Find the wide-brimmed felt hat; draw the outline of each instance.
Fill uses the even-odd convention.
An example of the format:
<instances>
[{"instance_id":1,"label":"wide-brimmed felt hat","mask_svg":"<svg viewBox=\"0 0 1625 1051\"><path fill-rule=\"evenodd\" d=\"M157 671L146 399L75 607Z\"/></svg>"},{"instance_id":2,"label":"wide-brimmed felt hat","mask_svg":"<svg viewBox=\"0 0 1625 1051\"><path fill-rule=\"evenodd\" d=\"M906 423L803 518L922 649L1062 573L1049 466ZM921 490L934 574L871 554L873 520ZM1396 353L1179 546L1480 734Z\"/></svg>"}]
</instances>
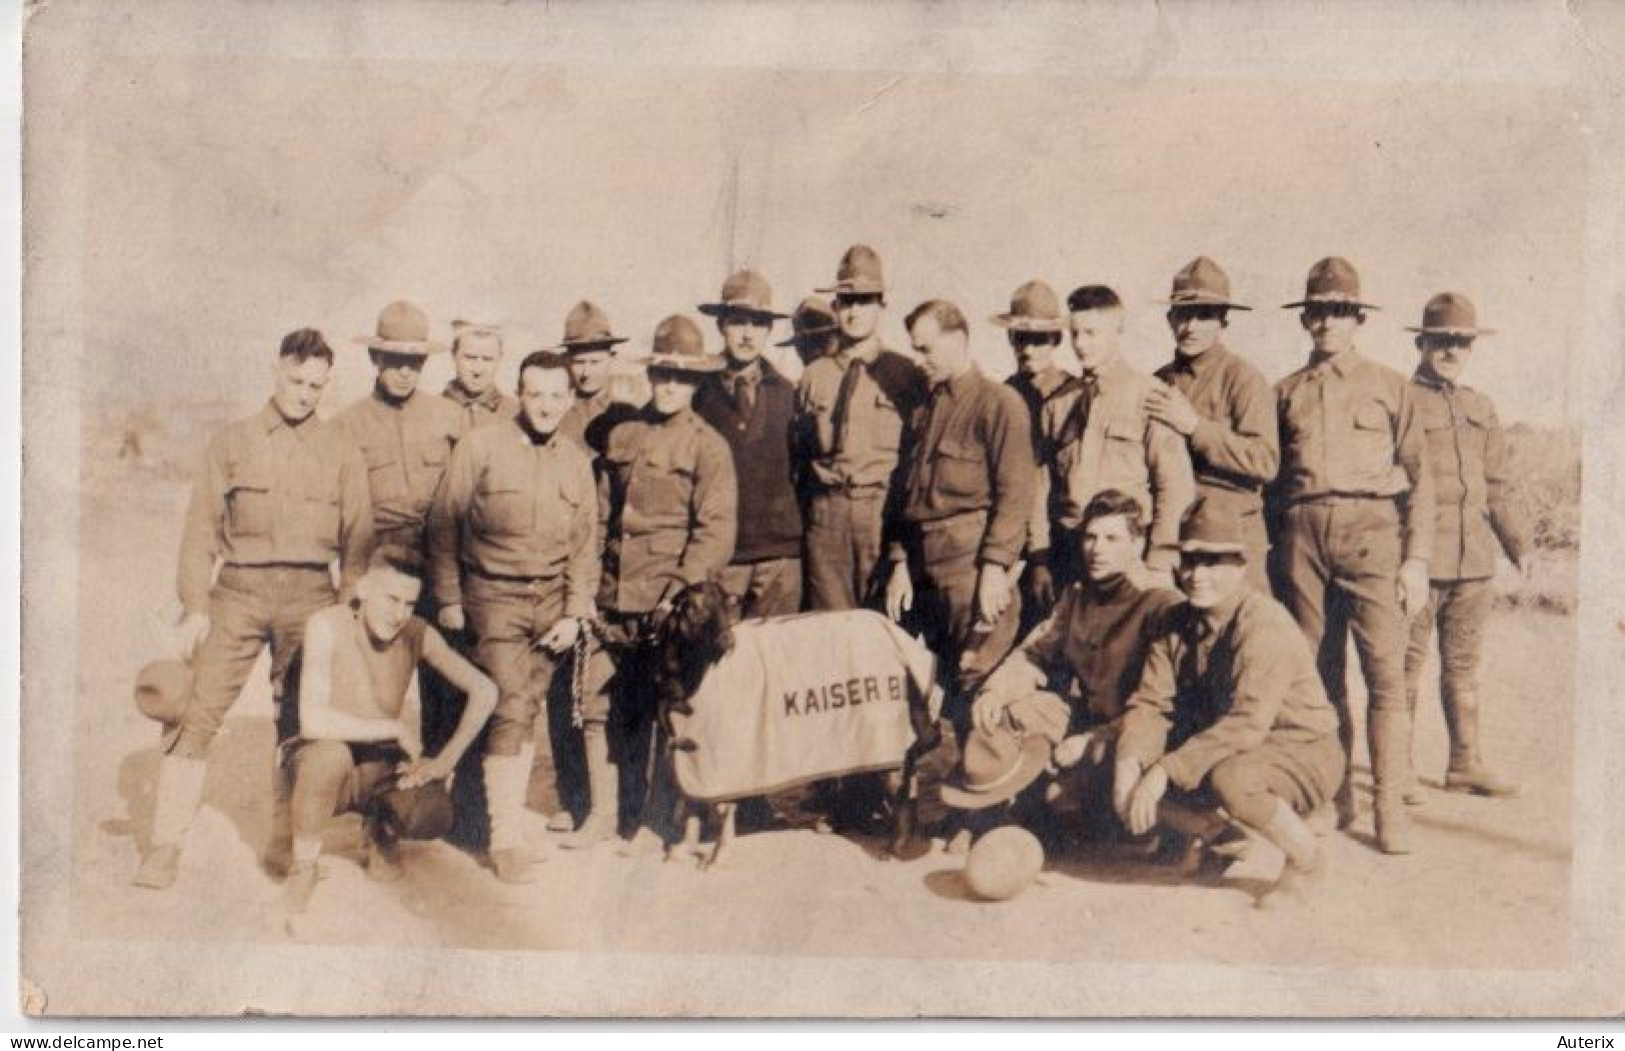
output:
<instances>
[{"instance_id":1,"label":"wide-brimmed felt hat","mask_svg":"<svg viewBox=\"0 0 1625 1051\"><path fill-rule=\"evenodd\" d=\"M799 339L826 336L839 331L839 322L830 303L824 297L810 296L801 301L792 317L793 334L790 338L780 341L775 345L783 347L794 346Z\"/></svg>"},{"instance_id":2,"label":"wide-brimmed felt hat","mask_svg":"<svg viewBox=\"0 0 1625 1051\"><path fill-rule=\"evenodd\" d=\"M1199 256L1175 274L1169 297L1163 301L1172 306L1220 306L1235 310L1251 310L1252 308L1232 300L1230 282L1227 274L1216 262L1205 256Z\"/></svg>"},{"instance_id":3,"label":"wide-brimmed felt hat","mask_svg":"<svg viewBox=\"0 0 1625 1051\"><path fill-rule=\"evenodd\" d=\"M820 293L834 295L877 295L886 292L882 263L878 253L868 245L857 244L849 247L842 257L838 267L836 279L832 286L814 290Z\"/></svg>"},{"instance_id":4,"label":"wide-brimmed felt hat","mask_svg":"<svg viewBox=\"0 0 1625 1051\"><path fill-rule=\"evenodd\" d=\"M598 350L629 341L628 338L615 335L607 313L594 302L583 300L575 304L566 316L562 341L557 345L546 349L571 353L589 350Z\"/></svg>"},{"instance_id":5,"label":"wide-brimmed felt hat","mask_svg":"<svg viewBox=\"0 0 1625 1051\"><path fill-rule=\"evenodd\" d=\"M724 369L726 364L722 356L707 353L701 332L697 324L685 315L676 314L663 319L655 328L650 356L643 361L648 370L666 370L697 374L715 373Z\"/></svg>"},{"instance_id":6,"label":"wide-brimmed felt hat","mask_svg":"<svg viewBox=\"0 0 1625 1051\"><path fill-rule=\"evenodd\" d=\"M1015 331L1047 333L1064 331L1066 322L1062 315L1060 302L1053 289L1041 280L1032 280L1021 285L1012 295L1008 312L991 316L990 320L996 325Z\"/></svg>"},{"instance_id":7,"label":"wide-brimmed felt hat","mask_svg":"<svg viewBox=\"0 0 1625 1051\"><path fill-rule=\"evenodd\" d=\"M1180 552L1220 554L1247 554L1246 533L1238 517L1227 508L1216 502L1200 497L1186 509L1181 521L1179 535Z\"/></svg>"},{"instance_id":8,"label":"wide-brimmed felt hat","mask_svg":"<svg viewBox=\"0 0 1625 1051\"><path fill-rule=\"evenodd\" d=\"M1423 318L1420 326L1406 326L1406 330L1414 333L1465 336L1493 335L1496 330L1478 327L1475 306L1465 295L1447 292L1433 296L1424 307Z\"/></svg>"},{"instance_id":9,"label":"wide-brimmed felt hat","mask_svg":"<svg viewBox=\"0 0 1625 1051\"><path fill-rule=\"evenodd\" d=\"M1047 768L1052 747L1049 740L1038 734L1021 734L1013 730L1000 728L991 733L975 730L968 736L959 770L940 786L941 798L946 805L959 809L981 809L1009 800L1029 785Z\"/></svg>"},{"instance_id":10,"label":"wide-brimmed felt hat","mask_svg":"<svg viewBox=\"0 0 1625 1051\"><path fill-rule=\"evenodd\" d=\"M353 342L364 344L370 350L396 354L426 356L446 350L443 344L429 339L429 323L427 314L418 306L408 301L400 300L388 304L378 316L374 335L354 337Z\"/></svg>"},{"instance_id":11,"label":"wide-brimmed felt hat","mask_svg":"<svg viewBox=\"0 0 1625 1051\"><path fill-rule=\"evenodd\" d=\"M788 316L772 310L772 294L770 285L762 275L749 269L739 271L729 277L723 285L718 301L699 305L697 309L703 314L715 317L737 313L750 315L771 320L783 319Z\"/></svg>"},{"instance_id":12,"label":"wide-brimmed felt hat","mask_svg":"<svg viewBox=\"0 0 1625 1051\"><path fill-rule=\"evenodd\" d=\"M1348 261L1339 257L1328 257L1314 264L1307 276L1304 297L1300 300L1284 304L1283 309L1299 308L1312 304L1328 303L1353 305L1362 309L1377 310L1381 308L1361 300L1360 280L1357 271Z\"/></svg>"},{"instance_id":13,"label":"wide-brimmed felt hat","mask_svg":"<svg viewBox=\"0 0 1625 1051\"><path fill-rule=\"evenodd\" d=\"M179 723L193 691L194 676L190 663L176 659L163 659L150 662L138 672L134 689L135 702L141 714L166 725L174 725Z\"/></svg>"}]
</instances>

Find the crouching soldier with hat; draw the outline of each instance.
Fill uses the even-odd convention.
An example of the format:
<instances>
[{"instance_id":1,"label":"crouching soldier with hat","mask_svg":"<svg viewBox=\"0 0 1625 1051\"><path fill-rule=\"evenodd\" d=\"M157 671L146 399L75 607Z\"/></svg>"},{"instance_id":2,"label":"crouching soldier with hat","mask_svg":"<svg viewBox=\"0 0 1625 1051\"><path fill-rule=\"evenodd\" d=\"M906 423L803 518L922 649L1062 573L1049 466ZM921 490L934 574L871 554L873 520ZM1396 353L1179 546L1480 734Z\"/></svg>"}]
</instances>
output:
<instances>
[{"instance_id":1,"label":"crouching soldier with hat","mask_svg":"<svg viewBox=\"0 0 1625 1051\"><path fill-rule=\"evenodd\" d=\"M1138 686L1129 700L1116 753L1113 795L1115 808L1132 834L1142 834L1161 824L1210 842L1226 824L1212 808L1280 849L1286 856L1285 883L1318 873L1324 863L1316 836L1302 818L1329 798L1342 781L1346 761L1337 735L1338 719L1320 681L1314 656L1290 614L1272 598L1247 583L1248 535L1232 511L1199 498L1182 521L1177 581L1187 600L1163 614L1149 647Z\"/></svg>"},{"instance_id":2,"label":"crouching soldier with hat","mask_svg":"<svg viewBox=\"0 0 1625 1051\"><path fill-rule=\"evenodd\" d=\"M601 642L588 664L584 713L584 740L592 809L582 827L561 843L566 847L590 847L616 837L618 824L635 825L644 815L647 754L655 707L650 647L655 623L683 587L720 575L733 555L737 526L737 488L730 446L691 408L699 384L725 367L720 358L706 353L699 327L687 317L675 314L658 323L648 364L651 402L608 433L598 486L598 508L605 542L598 604L602 619ZM658 796L648 817L658 827L675 816L660 813Z\"/></svg>"},{"instance_id":3,"label":"crouching soldier with hat","mask_svg":"<svg viewBox=\"0 0 1625 1051\"><path fill-rule=\"evenodd\" d=\"M1060 773L1048 796L1056 817L1072 830L1088 834L1115 833L1119 827L1110 805L1111 768L1108 761L1126 703L1137 683L1157 618L1181 598L1146 572L1140 553L1145 538L1140 503L1130 495L1110 488L1094 496L1084 510L1081 545L1085 576L1064 589L1052 615L1011 652L978 693L972 705L972 727L960 789L943 788L944 800L957 807L990 806L989 796L977 791L973 757L1000 753L986 738L1042 736L1055 751L1045 756Z\"/></svg>"},{"instance_id":4,"label":"crouching soldier with hat","mask_svg":"<svg viewBox=\"0 0 1625 1051\"><path fill-rule=\"evenodd\" d=\"M1411 380L1435 488L1437 516L1429 574L1431 581L1428 602L1412 622L1405 664L1408 704L1413 719L1421 675L1437 622L1441 673L1440 692L1451 749L1443 787L1448 791L1502 797L1516 795L1519 787L1486 766L1480 741L1478 671L1484 629L1493 600L1492 579L1499 550L1528 578L1534 565L1527 524L1507 498L1508 466L1505 440L1493 403L1486 395L1458 383L1478 338L1494 331L1478 327L1475 306L1464 296L1444 292L1427 302L1420 327L1411 328L1422 359Z\"/></svg>"},{"instance_id":5,"label":"crouching soldier with hat","mask_svg":"<svg viewBox=\"0 0 1625 1051\"><path fill-rule=\"evenodd\" d=\"M264 647L270 645L273 702L281 702L287 669L311 614L335 602L331 564L337 560L345 594L361 575L373 534L365 464L339 431L316 417L315 410L330 375L334 354L318 331L303 328L284 337L274 368L272 397L258 413L227 426L211 440L203 471L195 481L180 550L177 588L184 611L180 644L195 673L185 705L164 735L149 848L133 881L139 886L164 890L176 879L182 841L202 798L207 752ZM288 786L279 773L274 782L272 834L263 858L274 875L285 874L289 853Z\"/></svg>"},{"instance_id":6,"label":"crouching soldier with hat","mask_svg":"<svg viewBox=\"0 0 1625 1051\"><path fill-rule=\"evenodd\" d=\"M520 411L515 417L471 434L457 446L428 518L432 585L442 612L462 609L475 637L478 662L498 684L501 698L487 738L483 768L491 822L490 860L499 879L521 883L533 878L520 827L534 757L537 716L560 698L552 687L594 613L594 594L600 574L596 488L587 453L558 431L574 400L564 357L546 351L530 354L520 366L519 380Z\"/></svg>"},{"instance_id":7,"label":"crouching soldier with hat","mask_svg":"<svg viewBox=\"0 0 1625 1051\"><path fill-rule=\"evenodd\" d=\"M413 612L422 586L418 566L380 551L373 555L353 602L331 606L309 618L298 663L297 703L284 706L279 718L280 750L292 776L293 861L284 892L289 911L302 912L308 904L317 881L323 829L334 814L361 812L367 845L366 872L373 880L392 881L401 875L396 847L398 838L433 839L449 833L454 818L446 783L498 702L497 687ZM469 698L454 732L443 747L430 753L424 746L420 711L410 696L410 682L421 660Z\"/></svg>"}]
</instances>

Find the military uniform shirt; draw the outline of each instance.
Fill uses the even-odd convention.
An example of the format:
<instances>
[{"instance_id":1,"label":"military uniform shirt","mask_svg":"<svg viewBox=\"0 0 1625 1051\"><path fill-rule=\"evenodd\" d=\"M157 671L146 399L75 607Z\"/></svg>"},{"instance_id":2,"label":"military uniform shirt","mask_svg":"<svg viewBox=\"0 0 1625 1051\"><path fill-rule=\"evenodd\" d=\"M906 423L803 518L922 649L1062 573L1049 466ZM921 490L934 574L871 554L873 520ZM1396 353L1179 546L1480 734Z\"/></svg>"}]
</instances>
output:
<instances>
[{"instance_id":1,"label":"military uniform shirt","mask_svg":"<svg viewBox=\"0 0 1625 1051\"><path fill-rule=\"evenodd\" d=\"M797 452L814 488L888 488L898 463L907 420L925 397L925 380L915 363L872 340L813 361L802 374L797 393ZM862 370L851 383L851 397L841 399L842 381L850 367Z\"/></svg>"},{"instance_id":2,"label":"military uniform shirt","mask_svg":"<svg viewBox=\"0 0 1625 1051\"><path fill-rule=\"evenodd\" d=\"M1085 714L1088 725L1118 718L1138 682L1156 616L1180 601L1179 593L1160 587L1148 588L1126 575L1105 582L1079 581L1065 588L1052 614L1011 653L988 680L982 692L1008 704L1043 689L1066 698Z\"/></svg>"},{"instance_id":3,"label":"military uniform shirt","mask_svg":"<svg viewBox=\"0 0 1625 1051\"><path fill-rule=\"evenodd\" d=\"M649 612L684 586L704 580L728 566L734 552L737 524L737 491L731 451L725 440L689 408L664 419L649 407L610 431L599 482L599 508L605 540L600 607L625 613Z\"/></svg>"},{"instance_id":4,"label":"military uniform shirt","mask_svg":"<svg viewBox=\"0 0 1625 1051\"><path fill-rule=\"evenodd\" d=\"M474 432L457 445L428 519L432 587L437 600L444 605L462 604L461 570L495 577L546 579L565 577L567 616L591 618L599 575L598 509L595 483L588 456L576 443L556 434L540 444L514 419Z\"/></svg>"},{"instance_id":5,"label":"military uniform shirt","mask_svg":"<svg viewBox=\"0 0 1625 1051\"><path fill-rule=\"evenodd\" d=\"M975 366L934 389L926 406L916 411L918 440L912 442L904 478L902 518L913 525L977 511L987 512L988 520L977 554L978 561L1008 567L1017 560L1026 542L1026 527L1036 484L1036 468L1029 441L1031 431L1025 408L1014 391L985 377Z\"/></svg>"},{"instance_id":6,"label":"military uniform shirt","mask_svg":"<svg viewBox=\"0 0 1625 1051\"><path fill-rule=\"evenodd\" d=\"M1256 368L1220 344L1194 357L1179 356L1156 372L1156 377L1183 393L1202 419L1187 438L1198 494L1218 501L1238 513L1257 512L1262 506L1262 487L1275 479L1280 462L1278 430L1272 388Z\"/></svg>"},{"instance_id":7,"label":"military uniform shirt","mask_svg":"<svg viewBox=\"0 0 1625 1051\"><path fill-rule=\"evenodd\" d=\"M1417 399L1401 374L1370 361L1351 348L1329 359L1314 361L1281 380L1276 387L1282 455L1281 492L1288 504L1327 496L1408 497L1400 501L1405 559L1429 560L1433 542L1435 502L1432 478L1427 468L1422 431L1416 420Z\"/></svg>"},{"instance_id":8,"label":"military uniform shirt","mask_svg":"<svg viewBox=\"0 0 1625 1051\"><path fill-rule=\"evenodd\" d=\"M447 399L417 392L401 403L391 403L375 391L343 412L335 421L359 448L367 467L374 517L374 533L381 543L392 535L415 546L421 545L423 530L430 502L449 461L451 450L464 431L463 413Z\"/></svg>"},{"instance_id":9,"label":"military uniform shirt","mask_svg":"<svg viewBox=\"0 0 1625 1051\"><path fill-rule=\"evenodd\" d=\"M1261 746L1270 737L1307 744L1337 733L1338 717L1327 698L1309 644L1289 612L1271 597L1247 588L1225 608L1203 612L1185 602L1171 608L1158 622L1138 685L1127 704L1118 755L1135 757L1144 766L1160 761L1173 785L1188 791L1198 787L1217 763Z\"/></svg>"},{"instance_id":10,"label":"military uniform shirt","mask_svg":"<svg viewBox=\"0 0 1625 1051\"><path fill-rule=\"evenodd\" d=\"M517 399L494 386L477 397L470 396L458 381L454 379L447 384L441 395L463 410L463 425L465 433L510 419L518 414L520 407Z\"/></svg>"},{"instance_id":11,"label":"military uniform shirt","mask_svg":"<svg viewBox=\"0 0 1625 1051\"><path fill-rule=\"evenodd\" d=\"M1426 437L1428 471L1434 486L1437 520L1429 569L1432 580L1482 579L1493 576L1498 548L1516 563L1528 548L1527 525L1508 500L1508 466L1504 435L1491 399L1479 392L1444 381L1420 367L1412 378L1418 418Z\"/></svg>"},{"instance_id":12,"label":"military uniform shirt","mask_svg":"<svg viewBox=\"0 0 1625 1051\"><path fill-rule=\"evenodd\" d=\"M365 469L359 455L332 423L310 416L296 425L288 422L270 402L257 413L227 426L210 441L204 469L194 484L180 550L177 591L187 613L206 613L216 559L228 565L327 565L337 557L347 591L361 575L372 540L372 514Z\"/></svg>"},{"instance_id":13,"label":"military uniform shirt","mask_svg":"<svg viewBox=\"0 0 1625 1051\"><path fill-rule=\"evenodd\" d=\"M1041 459L1041 433L1040 428L1044 404L1062 389L1070 377L1060 369L1050 367L1042 370L1032 377L1018 371L1006 379L1005 384L1020 395L1027 408L1032 430L1035 459Z\"/></svg>"},{"instance_id":14,"label":"military uniform shirt","mask_svg":"<svg viewBox=\"0 0 1625 1051\"><path fill-rule=\"evenodd\" d=\"M1045 405L1041 428L1047 471L1042 472L1030 522L1031 548L1039 552L1052 546L1050 514L1062 528L1073 531L1081 525L1083 511L1094 494L1112 487L1138 499L1147 516L1150 553L1161 551L1168 562L1177 546L1179 521L1196 493L1191 463L1184 439L1178 433L1148 417L1143 405L1152 382L1119 356L1095 374L1096 392L1088 398L1089 377L1074 378Z\"/></svg>"}]
</instances>

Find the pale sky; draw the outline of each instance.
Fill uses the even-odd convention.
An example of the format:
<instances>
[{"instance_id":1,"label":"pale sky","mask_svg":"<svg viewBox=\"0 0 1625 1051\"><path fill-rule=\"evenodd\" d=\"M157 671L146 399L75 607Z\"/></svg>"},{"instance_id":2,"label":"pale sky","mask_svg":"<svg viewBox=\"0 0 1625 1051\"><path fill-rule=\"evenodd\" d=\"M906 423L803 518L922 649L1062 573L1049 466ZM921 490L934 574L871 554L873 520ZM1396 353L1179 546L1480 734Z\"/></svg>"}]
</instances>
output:
<instances>
[{"instance_id":1,"label":"pale sky","mask_svg":"<svg viewBox=\"0 0 1625 1051\"><path fill-rule=\"evenodd\" d=\"M1128 356L1148 371L1172 353L1160 303L1174 271L1200 253L1228 269L1236 297L1258 309L1234 316L1229 342L1274 380L1301 364L1308 344L1284 302L1298 298L1308 266L1326 254L1343 254L1360 269L1374 313L1360 343L1370 356L1409 373L1416 357L1407 332L1430 294L1448 289L1469 295L1497 336L1484 340L1466 380L1496 398L1505 419L1555 424L1576 414L1584 282L1585 141L1572 95L1548 84L1176 79L1011 74L550 64L543 58L490 61L428 57L360 62L247 55L110 55L90 67L77 99L90 201L85 277L87 376L118 375L104 390L120 398L216 393L249 407L264 396L273 350L284 331L309 324L324 330L344 359L326 413L367 389L366 353L349 343L395 297L421 303L445 339L452 317L493 315L512 322L508 373L524 350L556 341L566 310L583 295L602 303L622 332L644 345L660 317L712 298L731 269L748 264L768 276L782 311L831 278L844 247L863 240L881 251L892 290L884 334L903 346L902 315L923 297L946 296L967 310L979 359L996 376L1011 367L1001 332L986 322L1023 280L1041 276L1061 293L1086 282L1112 284L1128 304ZM437 386L448 370L442 359L426 378Z\"/></svg>"}]
</instances>

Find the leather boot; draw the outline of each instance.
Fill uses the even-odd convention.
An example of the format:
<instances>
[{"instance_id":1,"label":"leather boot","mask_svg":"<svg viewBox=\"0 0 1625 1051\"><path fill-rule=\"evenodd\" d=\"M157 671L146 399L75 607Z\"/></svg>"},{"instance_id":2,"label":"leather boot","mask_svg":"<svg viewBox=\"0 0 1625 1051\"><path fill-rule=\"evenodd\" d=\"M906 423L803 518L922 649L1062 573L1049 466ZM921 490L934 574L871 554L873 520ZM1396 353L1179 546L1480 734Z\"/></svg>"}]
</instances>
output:
<instances>
[{"instance_id":1,"label":"leather boot","mask_svg":"<svg viewBox=\"0 0 1625 1051\"><path fill-rule=\"evenodd\" d=\"M1502 798L1516 797L1522 790L1519 785L1498 775L1484 764L1481 757L1477 698L1473 691L1458 688L1447 691L1445 710L1451 741L1450 763L1445 780L1446 791Z\"/></svg>"},{"instance_id":2,"label":"leather boot","mask_svg":"<svg viewBox=\"0 0 1625 1051\"><path fill-rule=\"evenodd\" d=\"M1369 744L1375 781L1375 828L1377 848L1385 854L1408 854L1412 851L1410 822L1403 797L1409 766L1409 716L1406 711L1368 711Z\"/></svg>"},{"instance_id":3,"label":"leather boot","mask_svg":"<svg viewBox=\"0 0 1625 1051\"><path fill-rule=\"evenodd\" d=\"M610 760L606 728L603 723L589 723L583 730L583 741L590 792L590 810L579 829L561 838L560 846L567 849L583 849L593 847L616 838L619 808L619 770Z\"/></svg>"}]
</instances>

